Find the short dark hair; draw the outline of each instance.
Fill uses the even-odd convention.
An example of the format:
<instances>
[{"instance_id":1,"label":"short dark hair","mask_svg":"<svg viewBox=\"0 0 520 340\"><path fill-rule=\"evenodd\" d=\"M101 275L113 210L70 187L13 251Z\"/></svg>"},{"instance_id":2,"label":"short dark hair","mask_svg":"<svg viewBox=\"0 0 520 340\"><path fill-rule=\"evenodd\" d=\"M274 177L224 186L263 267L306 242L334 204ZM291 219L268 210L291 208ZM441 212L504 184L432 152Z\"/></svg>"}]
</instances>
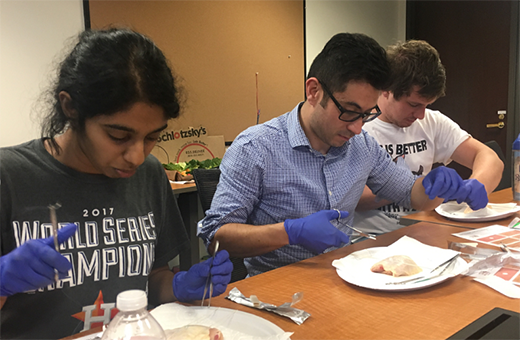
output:
<instances>
[{"instance_id":1,"label":"short dark hair","mask_svg":"<svg viewBox=\"0 0 520 340\"><path fill-rule=\"evenodd\" d=\"M315 77L320 81L324 82L331 93L344 91L347 84L351 81L364 81L368 83L376 89L381 90L385 89L388 84L389 79L390 69L385 50L372 38L366 35L358 33L340 33L333 36L314 60L309 70L307 78Z\"/></svg>"},{"instance_id":2,"label":"short dark hair","mask_svg":"<svg viewBox=\"0 0 520 340\"><path fill-rule=\"evenodd\" d=\"M180 110L179 89L168 62L162 51L154 43L151 39L142 34L126 28L110 28L103 30L86 30L79 34L78 41L72 50L60 64L57 71L57 78L49 93L51 103L51 107L42 124L42 137L48 137L54 150L59 153L60 149L54 138L69 127L82 131L85 126L85 120L100 115L109 115L128 109L138 101L163 107L166 118L178 118ZM64 114L58 97L61 91L67 92L71 98L71 104L78 116L72 119Z\"/></svg>"},{"instance_id":3,"label":"short dark hair","mask_svg":"<svg viewBox=\"0 0 520 340\"><path fill-rule=\"evenodd\" d=\"M409 96L414 86L418 86L420 88L418 92L422 97L429 99L436 99L445 95L446 72L444 66L442 65L438 51L428 43L422 40L410 40L403 43L401 42L388 47L387 52L391 68L391 82L389 89L397 100L404 95Z\"/></svg>"}]
</instances>

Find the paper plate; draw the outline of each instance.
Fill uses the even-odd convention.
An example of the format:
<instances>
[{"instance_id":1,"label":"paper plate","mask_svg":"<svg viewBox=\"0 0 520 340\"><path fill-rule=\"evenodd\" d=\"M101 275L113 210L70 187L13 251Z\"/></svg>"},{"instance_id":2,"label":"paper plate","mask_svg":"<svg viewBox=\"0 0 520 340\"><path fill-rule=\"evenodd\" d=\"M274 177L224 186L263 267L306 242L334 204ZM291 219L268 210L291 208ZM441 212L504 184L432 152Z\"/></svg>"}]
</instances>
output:
<instances>
[{"instance_id":1,"label":"paper plate","mask_svg":"<svg viewBox=\"0 0 520 340\"><path fill-rule=\"evenodd\" d=\"M167 303L159 306L150 312L160 324L164 330L172 329L182 327L188 325L200 325L218 328L223 334L225 340L290 340L291 332L285 332L278 326L258 316L237 310L217 307L206 307L184 306L177 303ZM102 332L91 334L79 338L76 340L98 340L102 336Z\"/></svg>"},{"instance_id":2,"label":"paper plate","mask_svg":"<svg viewBox=\"0 0 520 340\"><path fill-rule=\"evenodd\" d=\"M497 204L493 203L489 203L487 207L483 209L466 213L464 213L469 206L465 203L459 204L452 201L440 205L434 210L440 215L452 220L466 222L484 222L497 220L511 216L520 210L520 206L514 203Z\"/></svg>"},{"instance_id":3,"label":"paper plate","mask_svg":"<svg viewBox=\"0 0 520 340\"><path fill-rule=\"evenodd\" d=\"M161 325L164 330L177 328L187 325L200 325L217 328L223 333L224 339L288 339L292 333L286 333L278 326L258 316L241 311L218 307L206 307L184 306L177 303L169 303L161 305L154 309L151 313Z\"/></svg>"},{"instance_id":4,"label":"paper plate","mask_svg":"<svg viewBox=\"0 0 520 340\"><path fill-rule=\"evenodd\" d=\"M388 257L387 247L374 247L355 252L342 259L342 269L336 268L338 275L344 280L349 283L360 287L385 291L411 291L426 288L443 282L463 272L468 267L467 263L463 259L459 258L441 276L417 283L408 283L400 285L387 285L388 282L397 282L427 275L433 268L423 266L420 259L413 256L409 256L424 270L421 273L411 276L394 277L389 275L379 273L375 273L370 270L373 264Z\"/></svg>"}]
</instances>

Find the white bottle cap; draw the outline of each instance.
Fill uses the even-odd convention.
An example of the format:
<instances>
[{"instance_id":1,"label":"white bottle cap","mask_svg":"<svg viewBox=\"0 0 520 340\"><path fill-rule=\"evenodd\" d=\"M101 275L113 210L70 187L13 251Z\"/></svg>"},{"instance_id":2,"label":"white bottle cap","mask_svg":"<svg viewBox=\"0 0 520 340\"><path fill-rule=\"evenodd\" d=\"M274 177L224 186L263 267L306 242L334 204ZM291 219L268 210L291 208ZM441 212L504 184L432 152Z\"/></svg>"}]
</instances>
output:
<instances>
[{"instance_id":1,"label":"white bottle cap","mask_svg":"<svg viewBox=\"0 0 520 340\"><path fill-rule=\"evenodd\" d=\"M121 311L131 311L141 309L147 307L147 297L145 292L141 290L128 290L122 292L117 295L116 302L116 307Z\"/></svg>"}]
</instances>

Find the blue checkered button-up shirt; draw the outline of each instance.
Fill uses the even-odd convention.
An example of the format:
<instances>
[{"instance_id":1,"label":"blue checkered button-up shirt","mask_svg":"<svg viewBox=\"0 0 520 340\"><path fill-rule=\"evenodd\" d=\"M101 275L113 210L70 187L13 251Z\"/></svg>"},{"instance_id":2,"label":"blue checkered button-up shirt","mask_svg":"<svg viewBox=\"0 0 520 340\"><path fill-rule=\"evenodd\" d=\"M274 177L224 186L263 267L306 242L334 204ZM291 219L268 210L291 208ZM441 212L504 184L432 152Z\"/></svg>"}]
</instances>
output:
<instances>
[{"instance_id":1,"label":"blue checkered button-up shirt","mask_svg":"<svg viewBox=\"0 0 520 340\"><path fill-rule=\"evenodd\" d=\"M387 152L379 146L375 140L364 131L349 140L346 144L339 148L331 147L326 156L312 148L299 122L298 116L300 104L291 111L263 124L250 127L239 135L226 152L222 160L220 180L210 209L199 225L199 235L207 246L221 226L230 223L261 225L280 223L286 220L304 217L321 210L336 209L353 212L366 184L379 196L409 207L411 189L416 177L408 170L395 166ZM297 245L288 245L263 255L244 259L250 275L255 275L278 267L305 259L316 255ZM331 221L335 226L347 234L351 233L350 229ZM353 223L353 214L344 220L344 222Z\"/></svg>"}]
</instances>

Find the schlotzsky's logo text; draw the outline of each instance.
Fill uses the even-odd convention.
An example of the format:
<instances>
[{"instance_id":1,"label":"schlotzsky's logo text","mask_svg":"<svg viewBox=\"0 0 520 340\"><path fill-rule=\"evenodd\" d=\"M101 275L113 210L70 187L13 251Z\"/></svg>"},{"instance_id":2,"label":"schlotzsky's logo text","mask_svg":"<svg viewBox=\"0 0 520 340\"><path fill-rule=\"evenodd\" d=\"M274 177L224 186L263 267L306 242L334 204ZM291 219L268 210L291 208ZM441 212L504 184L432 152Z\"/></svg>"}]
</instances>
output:
<instances>
[{"instance_id":1,"label":"schlotzsky's logo text","mask_svg":"<svg viewBox=\"0 0 520 340\"><path fill-rule=\"evenodd\" d=\"M158 142L166 142L172 140L195 137L200 137L207 134L206 129L205 127L193 128L191 127L187 129L183 129L176 131L173 130L169 131L163 131L163 132L158 139Z\"/></svg>"}]
</instances>

